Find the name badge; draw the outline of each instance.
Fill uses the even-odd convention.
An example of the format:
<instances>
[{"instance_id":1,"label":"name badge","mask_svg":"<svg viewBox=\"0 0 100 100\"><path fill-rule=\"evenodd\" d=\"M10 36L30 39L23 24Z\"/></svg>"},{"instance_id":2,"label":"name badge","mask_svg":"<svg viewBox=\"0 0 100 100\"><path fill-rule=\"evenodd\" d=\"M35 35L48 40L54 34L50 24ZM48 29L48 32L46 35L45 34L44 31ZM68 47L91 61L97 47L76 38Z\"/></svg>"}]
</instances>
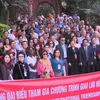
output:
<instances>
[{"instance_id":1,"label":"name badge","mask_svg":"<svg viewBox=\"0 0 100 100\"><path fill-rule=\"evenodd\" d=\"M77 54L74 54L74 58L77 59Z\"/></svg>"},{"instance_id":2,"label":"name badge","mask_svg":"<svg viewBox=\"0 0 100 100\"><path fill-rule=\"evenodd\" d=\"M61 69L61 65L59 63L58 68L60 71Z\"/></svg>"},{"instance_id":3,"label":"name badge","mask_svg":"<svg viewBox=\"0 0 100 100\"><path fill-rule=\"evenodd\" d=\"M27 71L28 70L24 69L24 74L25 78L27 75Z\"/></svg>"},{"instance_id":4,"label":"name badge","mask_svg":"<svg viewBox=\"0 0 100 100\"><path fill-rule=\"evenodd\" d=\"M96 57L93 58L96 59Z\"/></svg>"}]
</instances>

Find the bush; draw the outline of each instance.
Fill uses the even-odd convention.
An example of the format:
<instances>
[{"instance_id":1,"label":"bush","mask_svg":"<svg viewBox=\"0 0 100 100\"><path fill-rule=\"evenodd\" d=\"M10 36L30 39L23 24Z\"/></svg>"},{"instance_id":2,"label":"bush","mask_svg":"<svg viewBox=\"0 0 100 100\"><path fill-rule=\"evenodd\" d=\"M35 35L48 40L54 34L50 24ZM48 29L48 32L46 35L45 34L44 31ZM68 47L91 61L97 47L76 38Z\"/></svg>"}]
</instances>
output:
<instances>
[{"instance_id":1,"label":"bush","mask_svg":"<svg viewBox=\"0 0 100 100\"><path fill-rule=\"evenodd\" d=\"M5 24L1 24L0 22L0 39L2 37L4 32L8 30L8 29L11 27Z\"/></svg>"}]
</instances>

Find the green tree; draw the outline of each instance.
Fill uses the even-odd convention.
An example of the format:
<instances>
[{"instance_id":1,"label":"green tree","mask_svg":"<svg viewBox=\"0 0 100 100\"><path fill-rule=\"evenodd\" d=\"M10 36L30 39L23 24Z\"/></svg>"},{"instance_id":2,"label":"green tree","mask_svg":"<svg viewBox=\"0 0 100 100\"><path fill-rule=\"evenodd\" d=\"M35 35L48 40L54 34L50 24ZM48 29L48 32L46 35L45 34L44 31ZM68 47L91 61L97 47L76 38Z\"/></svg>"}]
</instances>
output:
<instances>
[{"instance_id":1,"label":"green tree","mask_svg":"<svg viewBox=\"0 0 100 100\"><path fill-rule=\"evenodd\" d=\"M39 5L38 9L36 10L35 17L42 15L45 15L43 16L47 17L49 13L54 14L55 16L55 12L52 6L47 3L42 3L44 4Z\"/></svg>"},{"instance_id":2,"label":"green tree","mask_svg":"<svg viewBox=\"0 0 100 100\"><path fill-rule=\"evenodd\" d=\"M1 13L3 2L4 1L0 0L0 15L1 17Z\"/></svg>"},{"instance_id":3,"label":"green tree","mask_svg":"<svg viewBox=\"0 0 100 100\"><path fill-rule=\"evenodd\" d=\"M66 2L67 6L67 7L66 11L68 9L69 10L68 8L72 8L70 10L74 10L72 11L77 12L80 10L86 11L87 10L91 7L90 6L98 2L99 4L100 2L100 0L61 0L61 2Z\"/></svg>"},{"instance_id":4,"label":"green tree","mask_svg":"<svg viewBox=\"0 0 100 100\"><path fill-rule=\"evenodd\" d=\"M1 0L4 8L5 8L7 14L6 21L8 23L9 23L9 19L12 15L14 17L16 14L16 12L25 11L27 11L28 7L28 5L27 0L2 0L4 1Z\"/></svg>"},{"instance_id":5,"label":"green tree","mask_svg":"<svg viewBox=\"0 0 100 100\"><path fill-rule=\"evenodd\" d=\"M82 19L87 19L91 21L89 22L93 22L92 20L94 19L94 22L99 22L100 22L100 21L97 21L100 16L100 0L61 0L62 3L63 1L67 3L67 6L65 12L69 13L67 14L72 14L72 15L76 13L80 15Z\"/></svg>"}]
</instances>

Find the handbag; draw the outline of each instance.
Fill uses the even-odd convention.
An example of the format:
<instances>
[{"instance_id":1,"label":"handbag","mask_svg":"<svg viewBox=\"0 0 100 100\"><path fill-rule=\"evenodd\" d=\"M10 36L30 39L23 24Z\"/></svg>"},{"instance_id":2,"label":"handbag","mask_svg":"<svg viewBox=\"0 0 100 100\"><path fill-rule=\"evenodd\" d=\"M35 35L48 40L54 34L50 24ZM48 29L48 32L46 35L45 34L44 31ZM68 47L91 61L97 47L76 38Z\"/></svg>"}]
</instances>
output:
<instances>
[{"instance_id":1,"label":"handbag","mask_svg":"<svg viewBox=\"0 0 100 100\"><path fill-rule=\"evenodd\" d=\"M45 78L50 78L50 73L46 72L45 74Z\"/></svg>"}]
</instances>

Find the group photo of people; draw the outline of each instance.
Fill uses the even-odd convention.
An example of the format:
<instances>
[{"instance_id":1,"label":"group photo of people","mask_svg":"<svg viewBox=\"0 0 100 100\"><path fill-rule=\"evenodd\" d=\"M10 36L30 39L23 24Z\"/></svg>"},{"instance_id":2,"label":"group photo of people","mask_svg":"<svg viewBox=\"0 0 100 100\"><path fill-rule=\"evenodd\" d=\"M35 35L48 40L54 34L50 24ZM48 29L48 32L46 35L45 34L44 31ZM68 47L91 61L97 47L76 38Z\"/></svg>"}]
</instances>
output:
<instances>
[{"instance_id":1,"label":"group photo of people","mask_svg":"<svg viewBox=\"0 0 100 100\"><path fill-rule=\"evenodd\" d=\"M43 15L36 17L38 18L32 18L34 17L29 18L25 15L21 16L18 16L16 20L16 24L11 26L11 28L3 33L3 37L0 40L0 80L10 80L31 79L37 79L48 78L63 77L73 75L77 75L94 72L100 71L100 25L93 26L87 21L83 20L76 14L72 16L63 13L60 15L55 16L49 13L48 17L44 17Z\"/></svg>"}]
</instances>

